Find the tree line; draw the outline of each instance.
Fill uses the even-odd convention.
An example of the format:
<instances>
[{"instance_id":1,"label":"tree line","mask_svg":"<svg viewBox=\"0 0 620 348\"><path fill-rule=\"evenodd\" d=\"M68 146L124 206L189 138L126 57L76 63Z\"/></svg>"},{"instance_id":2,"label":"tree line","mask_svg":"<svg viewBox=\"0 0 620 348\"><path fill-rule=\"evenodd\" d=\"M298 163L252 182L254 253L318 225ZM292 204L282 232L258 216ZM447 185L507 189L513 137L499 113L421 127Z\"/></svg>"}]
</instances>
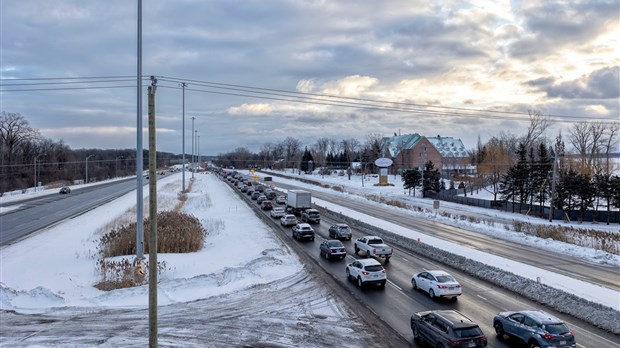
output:
<instances>
[{"instance_id":1,"label":"tree line","mask_svg":"<svg viewBox=\"0 0 620 348\"><path fill-rule=\"evenodd\" d=\"M136 161L136 149L72 149L62 141L53 141L42 136L38 130L31 127L25 117L18 113L1 112L0 117L0 193L30 188L35 186L35 176L37 184L58 186L86 181L86 168L88 164L88 181L98 181L121 176L135 175ZM157 152L158 163L167 164L179 162L180 155L175 155L171 153ZM148 168L148 150L143 150L144 168Z\"/></svg>"}]
</instances>

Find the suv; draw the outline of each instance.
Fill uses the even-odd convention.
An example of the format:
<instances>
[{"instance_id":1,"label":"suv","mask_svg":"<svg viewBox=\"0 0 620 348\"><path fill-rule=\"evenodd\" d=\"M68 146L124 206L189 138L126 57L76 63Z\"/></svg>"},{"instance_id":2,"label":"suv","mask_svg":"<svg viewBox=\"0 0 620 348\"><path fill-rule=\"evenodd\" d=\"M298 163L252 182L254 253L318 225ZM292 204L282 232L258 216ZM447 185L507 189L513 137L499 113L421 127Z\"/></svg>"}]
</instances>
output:
<instances>
[{"instance_id":1,"label":"suv","mask_svg":"<svg viewBox=\"0 0 620 348\"><path fill-rule=\"evenodd\" d=\"M269 200L275 199L277 197L277 193L274 191L270 189L268 189L264 191L264 193Z\"/></svg>"},{"instance_id":2,"label":"suv","mask_svg":"<svg viewBox=\"0 0 620 348\"><path fill-rule=\"evenodd\" d=\"M352 237L352 233L350 228L347 224L341 223L336 223L329 228L329 237L338 239L342 238L346 238L347 240L351 240Z\"/></svg>"},{"instance_id":3,"label":"suv","mask_svg":"<svg viewBox=\"0 0 620 348\"><path fill-rule=\"evenodd\" d=\"M487 347L487 338L483 333L479 326L470 319L461 313L455 310L436 310L428 311L418 312L411 316L411 321L410 323L414 339L418 342L422 340L428 342L431 346L444 347Z\"/></svg>"},{"instance_id":4,"label":"suv","mask_svg":"<svg viewBox=\"0 0 620 348\"><path fill-rule=\"evenodd\" d=\"M305 223L298 223L293 227L292 231L292 235L294 239L299 240L303 238L305 239L309 239L312 241L314 240L315 234L313 229L309 224Z\"/></svg>"},{"instance_id":5,"label":"suv","mask_svg":"<svg viewBox=\"0 0 620 348\"><path fill-rule=\"evenodd\" d=\"M302 213L301 217L301 221L308 223L316 223L316 224L320 223L320 214L318 210L314 209L307 209Z\"/></svg>"},{"instance_id":6,"label":"suv","mask_svg":"<svg viewBox=\"0 0 620 348\"><path fill-rule=\"evenodd\" d=\"M387 276L384 268L376 259L358 259L346 266L346 271L347 279L351 280L355 280L360 288L367 284L378 284L384 289L387 280Z\"/></svg>"},{"instance_id":7,"label":"suv","mask_svg":"<svg viewBox=\"0 0 620 348\"><path fill-rule=\"evenodd\" d=\"M517 338L527 343L528 347L576 347L576 343L574 335L569 329L563 321L543 311L513 311L509 312L501 312L494 317L493 326L500 339L506 334Z\"/></svg>"},{"instance_id":8,"label":"suv","mask_svg":"<svg viewBox=\"0 0 620 348\"><path fill-rule=\"evenodd\" d=\"M287 226L296 225L298 222L296 216L292 214L287 214L280 218L280 224L283 226Z\"/></svg>"}]
</instances>

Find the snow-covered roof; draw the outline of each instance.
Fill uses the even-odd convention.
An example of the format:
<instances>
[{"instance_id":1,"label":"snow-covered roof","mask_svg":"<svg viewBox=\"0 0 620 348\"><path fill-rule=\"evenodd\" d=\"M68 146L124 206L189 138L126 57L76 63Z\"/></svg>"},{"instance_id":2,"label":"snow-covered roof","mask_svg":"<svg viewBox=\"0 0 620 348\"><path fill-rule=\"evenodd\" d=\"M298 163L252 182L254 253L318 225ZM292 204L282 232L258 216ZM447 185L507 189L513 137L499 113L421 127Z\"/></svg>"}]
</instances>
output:
<instances>
[{"instance_id":1,"label":"snow-covered roof","mask_svg":"<svg viewBox=\"0 0 620 348\"><path fill-rule=\"evenodd\" d=\"M461 140L456 138L450 137L442 137L438 135L437 137L426 137L441 154L442 158L457 157L468 157L467 151L464 145Z\"/></svg>"},{"instance_id":2,"label":"snow-covered roof","mask_svg":"<svg viewBox=\"0 0 620 348\"><path fill-rule=\"evenodd\" d=\"M391 157L396 157L402 150L414 148L419 141L423 138L420 134L415 133L413 134L409 134L401 135L390 137L384 137L382 140L382 149L385 154L386 149L388 150Z\"/></svg>"}]
</instances>

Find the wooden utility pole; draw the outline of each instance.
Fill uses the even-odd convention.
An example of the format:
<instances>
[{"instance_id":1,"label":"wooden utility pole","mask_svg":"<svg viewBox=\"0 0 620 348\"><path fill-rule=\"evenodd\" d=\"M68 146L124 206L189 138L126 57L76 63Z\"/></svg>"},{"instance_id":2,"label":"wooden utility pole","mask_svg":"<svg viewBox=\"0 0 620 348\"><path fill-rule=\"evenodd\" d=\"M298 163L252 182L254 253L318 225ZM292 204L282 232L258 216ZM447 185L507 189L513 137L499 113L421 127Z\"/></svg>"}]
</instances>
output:
<instances>
[{"instance_id":1,"label":"wooden utility pole","mask_svg":"<svg viewBox=\"0 0 620 348\"><path fill-rule=\"evenodd\" d=\"M157 80L151 75L152 84L148 88L148 114L149 136L149 214L150 222L149 245L149 265L148 269L149 279L149 348L157 348L157 338L158 334L157 321L157 254L158 250L157 245L157 183L156 142L155 111L155 93Z\"/></svg>"}]
</instances>

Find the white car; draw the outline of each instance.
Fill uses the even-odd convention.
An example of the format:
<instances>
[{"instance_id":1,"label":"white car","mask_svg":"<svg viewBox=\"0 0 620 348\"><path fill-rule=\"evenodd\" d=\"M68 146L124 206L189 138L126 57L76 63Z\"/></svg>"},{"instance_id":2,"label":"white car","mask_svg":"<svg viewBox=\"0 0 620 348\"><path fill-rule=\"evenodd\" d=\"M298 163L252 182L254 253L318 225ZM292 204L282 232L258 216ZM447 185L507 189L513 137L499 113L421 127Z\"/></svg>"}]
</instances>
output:
<instances>
[{"instance_id":1,"label":"white car","mask_svg":"<svg viewBox=\"0 0 620 348\"><path fill-rule=\"evenodd\" d=\"M275 207L271 210L270 215L273 218L281 218L285 215L285 211L284 208L280 207Z\"/></svg>"},{"instance_id":2,"label":"white car","mask_svg":"<svg viewBox=\"0 0 620 348\"><path fill-rule=\"evenodd\" d=\"M287 203L287 199L286 196L280 195L281 196L277 196L276 201L277 204L285 204Z\"/></svg>"},{"instance_id":3,"label":"white car","mask_svg":"<svg viewBox=\"0 0 620 348\"><path fill-rule=\"evenodd\" d=\"M449 297L455 300L459 296L462 294L462 287L459 282L457 282L455 278L446 272L439 270L434 270L430 271L424 271L413 275L411 281L412 285L414 289L420 289L428 293L430 298L441 297Z\"/></svg>"},{"instance_id":4,"label":"white car","mask_svg":"<svg viewBox=\"0 0 620 348\"><path fill-rule=\"evenodd\" d=\"M367 284L377 284L383 288L384 288L387 280L387 275L385 270L381 264L375 259L358 259L346 266L346 275L349 280L354 280L360 288Z\"/></svg>"},{"instance_id":5,"label":"white car","mask_svg":"<svg viewBox=\"0 0 620 348\"><path fill-rule=\"evenodd\" d=\"M280 224L283 226L293 226L297 224L298 222L296 216L292 214L287 214L280 218Z\"/></svg>"}]
</instances>

